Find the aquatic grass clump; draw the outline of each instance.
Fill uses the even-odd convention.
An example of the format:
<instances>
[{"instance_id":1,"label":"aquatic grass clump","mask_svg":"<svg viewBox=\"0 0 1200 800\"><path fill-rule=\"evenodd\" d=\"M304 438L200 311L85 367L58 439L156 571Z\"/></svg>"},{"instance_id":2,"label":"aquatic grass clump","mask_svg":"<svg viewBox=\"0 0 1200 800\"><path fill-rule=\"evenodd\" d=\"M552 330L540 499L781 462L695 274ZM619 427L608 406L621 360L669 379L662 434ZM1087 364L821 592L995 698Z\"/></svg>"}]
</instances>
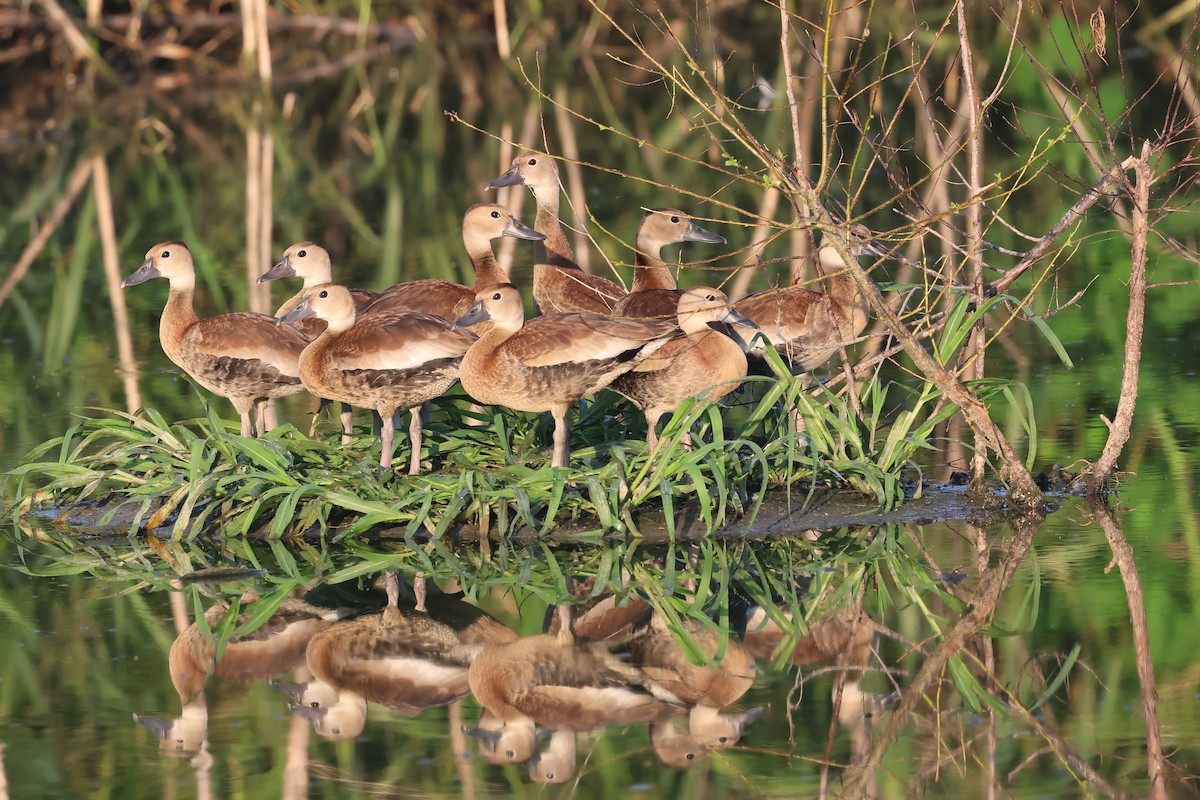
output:
<instances>
[{"instance_id":1,"label":"aquatic grass clump","mask_svg":"<svg viewBox=\"0 0 1200 800\"><path fill-rule=\"evenodd\" d=\"M674 538L683 519L695 520L689 531L709 534L755 512L770 488L853 488L887 510L901 503L912 486L902 479L916 452L928 446L934 427L955 411L928 383L894 406L886 386L870 380L856 399L862 418L847 400L824 387L806 389L773 354L774 382L746 381L767 387L747 413L687 400L664 428L660 447L651 458L636 431L640 416L617 396L605 393L586 406L574 428L576 469L555 469L546 463L537 417L499 409L470 412L460 394L438 404L423 455L435 468L419 476L380 475L376 443L342 446L335 435L311 437L286 424L258 439L236 436L209 406L207 417L171 424L152 408L135 415L105 410L32 451L7 477L6 489L18 516L44 508L63 521L155 531L160 538L189 539L206 533L274 539L313 535L342 541L372 534L403 537L519 533L545 535L570 525L570 532L640 532L647 512ZM983 393L1002 391L1004 386L988 384Z\"/></svg>"}]
</instances>

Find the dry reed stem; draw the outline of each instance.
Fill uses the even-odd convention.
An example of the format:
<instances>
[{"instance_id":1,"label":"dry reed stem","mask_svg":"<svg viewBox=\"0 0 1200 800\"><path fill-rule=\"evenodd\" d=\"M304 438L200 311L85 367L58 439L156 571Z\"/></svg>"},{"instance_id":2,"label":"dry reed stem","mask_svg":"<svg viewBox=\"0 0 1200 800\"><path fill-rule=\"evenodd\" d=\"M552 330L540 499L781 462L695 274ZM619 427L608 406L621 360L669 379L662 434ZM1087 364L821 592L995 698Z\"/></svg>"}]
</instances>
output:
<instances>
[{"instance_id":1,"label":"dry reed stem","mask_svg":"<svg viewBox=\"0 0 1200 800\"><path fill-rule=\"evenodd\" d=\"M964 104L968 113L966 148L968 164L966 192L968 198L981 198L983 189L982 172L983 159L982 126L983 108L978 97L973 54L968 35L965 3L960 1L956 9L964 92ZM982 204L976 200L966 205L966 257L976 304L982 305L985 300L985 292L982 253ZM967 348L963 351L963 357L970 366L968 372L976 381L985 377L986 338L985 316L981 315L972 328ZM977 435L971 462L971 471L975 482L983 482L987 465L985 445L987 440ZM993 784L995 776L993 762L990 773Z\"/></svg>"},{"instance_id":2,"label":"dry reed stem","mask_svg":"<svg viewBox=\"0 0 1200 800\"><path fill-rule=\"evenodd\" d=\"M9 800L8 783L5 768L4 760L5 744L0 741L0 800Z\"/></svg>"},{"instance_id":3,"label":"dry reed stem","mask_svg":"<svg viewBox=\"0 0 1200 800\"><path fill-rule=\"evenodd\" d=\"M472 768L471 754L468 746L467 737L464 732L463 703L460 699L452 702L448 707L449 734L451 750L460 784L462 800L475 800L477 795L474 770Z\"/></svg>"},{"instance_id":4,"label":"dry reed stem","mask_svg":"<svg viewBox=\"0 0 1200 800\"><path fill-rule=\"evenodd\" d=\"M286 759L282 773L281 800L304 800L308 799L309 769L308 753L311 728L307 720L297 714L290 714L286 748ZM310 681L312 677L307 668L302 666L294 671L293 679L299 683Z\"/></svg>"},{"instance_id":5,"label":"dry reed stem","mask_svg":"<svg viewBox=\"0 0 1200 800\"><path fill-rule=\"evenodd\" d=\"M727 295L731 301L739 300L745 296L761 262L761 255L773 226L767 220L773 220L777 212L782 193L773 188L765 191L761 197L757 218L761 221L753 227L743 264L730 284Z\"/></svg>"},{"instance_id":6,"label":"dry reed stem","mask_svg":"<svg viewBox=\"0 0 1200 800\"><path fill-rule=\"evenodd\" d=\"M92 174L92 162L85 157L77 163L68 181L67 186L48 216L24 250L0 288L0 307L2 307L17 285L29 270L87 183Z\"/></svg>"},{"instance_id":7,"label":"dry reed stem","mask_svg":"<svg viewBox=\"0 0 1200 800\"><path fill-rule=\"evenodd\" d=\"M507 60L511 54L510 35L505 0L493 0L493 7L496 37L497 41L497 52L501 60Z\"/></svg>"},{"instance_id":8,"label":"dry reed stem","mask_svg":"<svg viewBox=\"0 0 1200 800\"><path fill-rule=\"evenodd\" d=\"M53 25L65 39L74 59L78 61L102 62L73 21L56 0L39 0Z\"/></svg>"},{"instance_id":9,"label":"dry reed stem","mask_svg":"<svg viewBox=\"0 0 1200 800\"><path fill-rule=\"evenodd\" d=\"M96 203L97 218L102 248L106 281L114 322L121 376L124 386L127 411L133 415L142 405L138 380L138 366L134 353L125 296L121 288L121 271L110 184L105 156L99 152L91 158L93 187Z\"/></svg>"},{"instance_id":10,"label":"dry reed stem","mask_svg":"<svg viewBox=\"0 0 1200 800\"><path fill-rule=\"evenodd\" d=\"M585 272L591 272L590 261L590 248L591 240L586 230L586 221L588 217L587 206L577 138L572 118L565 110L567 98L565 89L560 86L554 99L555 124L558 129L562 152L566 159L566 185L569 203L573 210L576 226L573 230L575 261Z\"/></svg>"},{"instance_id":11,"label":"dry reed stem","mask_svg":"<svg viewBox=\"0 0 1200 800\"><path fill-rule=\"evenodd\" d=\"M510 213L520 219L526 196L528 192L524 187L519 185L502 188L497 195L497 202L509 209ZM522 144L531 141L536 134L539 118L539 103L535 100L531 100L525 111L519 136L516 141ZM496 255L498 263L505 273L511 275L516 245L516 239L512 237L503 237L496 249ZM501 138L500 164L496 176L507 170L515 154L510 144L510 138Z\"/></svg>"},{"instance_id":12,"label":"dry reed stem","mask_svg":"<svg viewBox=\"0 0 1200 800\"><path fill-rule=\"evenodd\" d=\"M1109 435L1100 458L1091 466L1087 489L1090 498L1098 499L1104 496L1117 460L1129 438L1137 399L1145 310L1147 247L1149 227L1149 194L1153 179L1150 163L1150 142L1144 142L1140 160L1135 171L1132 223L1131 271L1129 285L1129 299L1123 373L1117 410L1112 423L1102 416L1109 429Z\"/></svg>"},{"instance_id":13,"label":"dry reed stem","mask_svg":"<svg viewBox=\"0 0 1200 800\"><path fill-rule=\"evenodd\" d=\"M1148 761L1147 769L1151 785L1150 797L1156 800L1164 800L1168 796L1164 768L1166 761L1162 748L1161 727L1157 711L1157 694L1151 647L1148 630L1144 595L1132 548L1123 534L1113 511L1105 502L1091 504L1091 518L1099 524L1105 534L1123 582L1129 609L1136 664L1140 682ZM1142 184L1139 179L1139 201Z\"/></svg>"}]
</instances>

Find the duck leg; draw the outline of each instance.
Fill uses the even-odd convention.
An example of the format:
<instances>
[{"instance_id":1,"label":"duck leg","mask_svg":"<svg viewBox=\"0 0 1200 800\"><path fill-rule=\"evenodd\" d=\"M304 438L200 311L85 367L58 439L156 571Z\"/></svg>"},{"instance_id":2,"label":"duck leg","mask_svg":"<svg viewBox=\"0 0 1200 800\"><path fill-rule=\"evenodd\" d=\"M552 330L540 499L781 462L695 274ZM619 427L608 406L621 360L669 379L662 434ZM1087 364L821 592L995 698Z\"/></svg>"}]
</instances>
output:
<instances>
[{"instance_id":1,"label":"duck leg","mask_svg":"<svg viewBox=\"0 0 1200 800\"><path fill-rule=\"evenodd\" d=\"M347 403L342 402L341 405L340 417L342 432L341 441L343 445L349 445L352 441L352 434L353 414L352 407Z\"/></svg>"},{"instance_id":2,"label":"duck leg","mask_svg":"<svg viewBox=\"0 0 1200 800\"><path fill-rule=\"evenodd\" d=\"M381 439L381 443L382 447L380 464L383 472L391 471L395 428L393 414L384 415L380 414L382 424Z\"/></svg>"},{"instance_id":3,"label":"duck leg","mask_svg":"<svg viewBox=\"0 0 1200 800\"><path fill-rule=\"evenodd\" d=\"M652 457L657 450L659 445L659 438L657 432L657 424L661 419L665 412L661 410L652 409L645 412L647 427L647 455Z\"/></svg>"},{"instance_id":4,"label":"duck leg","mask_svg":"<svg viewBox=\"0 0 1200 800\"><path fill-rule=\"evenodd\" d=\"M557 406L551 410L555 425L553 439L554 445L552 459L552 467L567 467L569 460L569 430L566 418L567 408L563 406Z\"/></svg>"},{"instance_id":5,"label":"duck leg","mask_svg":"<svg viewBox=\"0 0 1200 800\"><path fill-rule=\"evenodd\" d=\"M255 410L255 401L251 398L240 398L230 398L232 403L240 418L240 435L248 437L256 437L256 431L252 414Z\"/></svg>"},{"instance_id":6,"label":"duck leg","mask_svg":"<svg viewBox=\"0 0 1200 800\"><path fill-rule=\"evenodd\" d=\"M409 474L415 475L420 473L420 458L423 434L423 406L410 407L410 416L409 435L411 450Z\"/></svg>"},{"instance_id":7,"label":"duck leg","mask_svg":"<svg viewBox=\"0 0 1200 800\"><path fill-rule=\"evenodd\" d=\"M424 572L417 572L414 577L413 585L413 589L415 600L415 610L421 613L426 613L426 603L427 591L426 578Z\"/></svg>"}]
</instances>

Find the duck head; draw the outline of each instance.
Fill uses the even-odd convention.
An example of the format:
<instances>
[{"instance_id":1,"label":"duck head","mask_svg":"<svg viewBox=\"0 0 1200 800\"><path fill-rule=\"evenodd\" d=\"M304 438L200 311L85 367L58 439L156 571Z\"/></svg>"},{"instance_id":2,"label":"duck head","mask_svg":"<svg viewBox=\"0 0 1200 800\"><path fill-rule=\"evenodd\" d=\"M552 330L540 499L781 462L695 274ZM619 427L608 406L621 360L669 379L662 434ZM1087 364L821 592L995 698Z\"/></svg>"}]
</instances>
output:
<instances>
[{"instance_id":1,"label":"duck head","mask_svg":"<svg viewBox=\"0 0 1200 800\"><path fill-rule=\"evenodd\" d=\"M332 279L332 269L330 256L324 248L312 242L301 242L292 245L285 250L280 260L257 279L259 283L297 275L305 280L306 285L329 283Z\"/></svg>"},{"instance_id":2,"label":"duck head","mask_svg":"<svg viewBox=\"0 0 1200 800\"><path fill-rule=\"evenodd\" d=\"M171 281L173 285L181 285L185 283L194 283L194 262L189 249L183 242L175 240L157 244L148 251L142 264L138 269L123 280L121 284L122 288L143 283L153 278L164 277Z\"/></svg>"}]
</instances>

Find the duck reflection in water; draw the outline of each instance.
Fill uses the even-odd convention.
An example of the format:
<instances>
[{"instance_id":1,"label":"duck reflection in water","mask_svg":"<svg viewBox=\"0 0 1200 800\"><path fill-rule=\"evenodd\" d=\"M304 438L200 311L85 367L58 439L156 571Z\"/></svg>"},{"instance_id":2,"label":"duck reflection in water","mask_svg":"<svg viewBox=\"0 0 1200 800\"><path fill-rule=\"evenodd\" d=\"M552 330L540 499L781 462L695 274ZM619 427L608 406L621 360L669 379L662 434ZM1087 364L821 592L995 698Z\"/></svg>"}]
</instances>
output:
<instances>
[{"instance_id":1,"label":"duck reflection in water","mask_svg":"<svg viewBox=\"0 0 1200 800\"><path fill-rule=\"evenodd\" d=\"M569 606L559 606L558 633L528 636L511 643L485 648L472 663L469 673L470 689L485 710L478 727L467 731L480 741L480 753L492 763L522 763L534 756L535 743L543 730L581 732L605 727L662 721L683 712L678 705L655 697L644 684L645 678L639 670L612 653L603 643L578 643L571 629ZM565 752L564 736L559 738L560 752Z\"/></svg>"},{"instance_id":2,"label":"duck reflection in water","mask_svg":"<svg viewBox=\"0 0 1200 800\"><path fill-rule=\"evenodd\" d=\"M321 607L298 599L286 598L263 624L245 635L231 639L217 657L217 638L210 632L217 628L230 609L223 603L214 604L205 614L205 627L193 623L173 641L168 658L171 679L182 706L181 715L173 720L134 713L134 720L158 734L162 751L193 753L202 749L207 735L208 712L204 689L210 675L238 682L250 682L268 679L304 666L306 650L310 640L344 614L343 610ZM241 605L247 606L259 600L257 592L248 591L241 596ZM241 627L250 621L251 613L238 614L237 623Z\"/></svg>"},{"instance_id":3,"label":"duck reflection in water","mask_svg":"<svg viewBox=\"0 0 1200 800\"><path fill-rule=\"evenodd\" d=\"M436 594L427 598L425 578L419 574L414 582L414 597L411 606L401 610L399 577L390 572L385 576L388 605L380 612L343 621L314 636L307 649L307 664L317 683L284 687L297 703L292 710L309 720L323 737L338 740L356 737L364 730L368 702L374 702L408 716L415 716L426 708L447 705L469 693L468 668L485 646L515 641L517 634L478 608L455 596Z\"/></svg>"},{"instance_id":4,"label":"duck reflection in water","mask_svg":"<svg viewBox=\"0 0 1200 800\"><path fill-rule=\"evenodd\" d=\"M694 622L686 626L686 635L707 663L694 663L661 614L655 612L646 627L619 647L619 652L644 673L649 688L658 696L688 707L688 721L686 734L669 722L651 726L650 735L655 751L665 763L676 766L691 766L707 750L729 747L737 743L746 727L765 712L765 707L754 708L740 713L728 714L720 711L739 700L750 689L757 674L757 665L751 653L734 638L727 638L720 660L716 658L721 649L720 635L716 629Z\"/></svg>"}]
</instances>

